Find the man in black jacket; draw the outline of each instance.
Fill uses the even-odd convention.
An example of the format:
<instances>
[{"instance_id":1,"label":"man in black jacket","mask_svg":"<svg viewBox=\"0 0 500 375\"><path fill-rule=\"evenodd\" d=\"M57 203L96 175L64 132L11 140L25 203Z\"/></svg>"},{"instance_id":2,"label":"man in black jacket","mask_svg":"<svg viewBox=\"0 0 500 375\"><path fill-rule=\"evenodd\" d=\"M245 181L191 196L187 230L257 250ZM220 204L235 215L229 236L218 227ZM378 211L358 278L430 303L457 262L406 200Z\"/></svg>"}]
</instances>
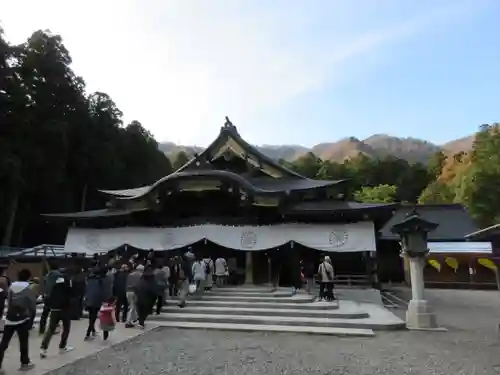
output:
<instances>
[{"instance_id":1,"label":"man in black jacket","mask_svg":"<svg viewBox=\"0 0 500 375\"><path fill-rule=\"evenodd\" d=\"M136 297L137 301L138 319L138 324L139 328L144 329L144 325L148 315L152 312L153 305L157 297L158 293L158 286L156 282L154 274L154 270L152 266L148 266L144 271L140 281L135 288Z\"/></svg>"},{"instance_id":2,"label":"man in black jacket","mask_svg":"<svg viewBox=\"0 0 500 375\"><path fill-rule=\"evenodd\" d=\"M127 319L128 307L129 309L128 302L126 293L127 291L127 281L129 273L129 269L127 264L123 264L118 272L114 273L113 294L116 298L115 318L118 323L120 320L120 314L122 317L121 321L125 323Z\"/></svg>"},{"instance_id":3,"label":"man in black jacket","mask_svg":"<svg viewBox=\"0 0 500 375\"><path fill-rule=\"evenodd\" d=\"M70 316L72 320L79 320L83 315L83 301L85 294L85 283L86 276L80 266L76 265L72 271L71 278L72 290L73 294L71 298L71 303Z\"/></svg>"},{"instance_id":4,"label":"man in black jacket","mask_svg":"<svg viewBox=\"0 0 500 375\"><path fill-rule=\"evenodd\" d=\"M65 270L60 270L61 276L56 279L51 291L45 301L50 311L49 327L42 340L40 356L44 359L47 355L47 350L51 339L59 323L62 322L63 329L59 346L60 353L64 353L73 350L73 348L66 345L69 336L71 325L71 309L72 287L71 282Z\"/></svg>"}]
</instances>

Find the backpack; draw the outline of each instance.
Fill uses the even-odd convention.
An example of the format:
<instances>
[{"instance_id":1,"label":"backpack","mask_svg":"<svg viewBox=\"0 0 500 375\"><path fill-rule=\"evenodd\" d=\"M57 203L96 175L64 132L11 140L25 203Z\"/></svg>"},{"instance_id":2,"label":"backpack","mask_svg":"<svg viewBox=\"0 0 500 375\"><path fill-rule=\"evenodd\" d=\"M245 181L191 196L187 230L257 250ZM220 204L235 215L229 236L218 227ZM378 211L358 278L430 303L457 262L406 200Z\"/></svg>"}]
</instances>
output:
<instances>
[{"instance_id":1,"label":"backpack","mask_svg":"<svg viewBox=\"0 0 500 375\"><path fill-rule=\"evenodd\" d=\"M9 300L7 312L6 317L8 320L15 321L20 321L24 319L29 318L31 314L30 313L29 309L26 305L25 300L26 295L19 293L14 293L10 292L9 296Z\"/></svg>"},{"instance_id":2,"label":"backpack","mask_svg":"<svg viewBox=\"0 0 500 375\"><path fill-rule=\"evenodd\" d=\"M159 287L164 289L166 286L166 276L165 271L164 271L160 269L155 271L155 279Z\"/></svg>"},{"instance_id":3,"label":"backpack","mask_svg":"<svg viewBox=\"0 0 500 375\"><path fill-rule=\"evenodd\" d=\"M207 262L206 260L204 261L205 265L205 273L206 275L210 274L210 270L211 270L210 264L211 260L209 259Z\"/></svg>"}]
</instances>

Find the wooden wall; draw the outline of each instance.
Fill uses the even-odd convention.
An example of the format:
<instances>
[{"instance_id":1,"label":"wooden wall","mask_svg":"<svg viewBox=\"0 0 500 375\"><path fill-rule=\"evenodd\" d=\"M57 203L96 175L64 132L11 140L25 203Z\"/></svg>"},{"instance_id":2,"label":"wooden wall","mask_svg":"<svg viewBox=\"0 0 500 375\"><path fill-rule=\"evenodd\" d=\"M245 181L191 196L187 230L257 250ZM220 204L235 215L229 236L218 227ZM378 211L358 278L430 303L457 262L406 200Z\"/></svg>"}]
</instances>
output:
<instances>
[{"instance_id":1,"label":"wooden wall","mask_svg":"<svg viewBox=\"0 0 500 375\"><path fill-rule=\"evenodd\" d=\"M426 261L426 266L424 270L424 278L427 286L432 287L443 287L489 289L496 288L496 278L495 273L491 270L478 263L479 258L493 259L490 254L464 253L450 253L448 254L432 254L427 257ZM458 264L456 271L446 263L445 258L453 258L457 260ZM440 263L441 267L440 272L430 264L428 260L434 260Z\"/></svg>"}]
</instances>

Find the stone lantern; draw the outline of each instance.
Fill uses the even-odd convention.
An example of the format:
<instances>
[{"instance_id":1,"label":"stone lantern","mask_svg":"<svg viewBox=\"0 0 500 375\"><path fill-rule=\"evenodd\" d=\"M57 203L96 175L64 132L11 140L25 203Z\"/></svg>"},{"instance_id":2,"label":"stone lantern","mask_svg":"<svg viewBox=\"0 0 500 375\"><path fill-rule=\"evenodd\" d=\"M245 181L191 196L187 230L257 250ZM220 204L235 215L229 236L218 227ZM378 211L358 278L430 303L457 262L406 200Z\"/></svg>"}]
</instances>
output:
<instances>
[{"instance_id":1,"label":"stone lantern","mask_svg":"<svg viewBox=\"0 0 500 375\"><path fill-rule=\"evenodd\" d=\"M428 233L436 229L439 225L426 220L420 217L414 209L404 220L392 226L391 232L400 236L403 254L409 263L412 297L406 314L407 328L412 329L437 329L437 324L436 317L424 295L424 283L423 270L425 266L425 259L429 251L427 245L427 237Z\"/></svg>"}]
</instances>

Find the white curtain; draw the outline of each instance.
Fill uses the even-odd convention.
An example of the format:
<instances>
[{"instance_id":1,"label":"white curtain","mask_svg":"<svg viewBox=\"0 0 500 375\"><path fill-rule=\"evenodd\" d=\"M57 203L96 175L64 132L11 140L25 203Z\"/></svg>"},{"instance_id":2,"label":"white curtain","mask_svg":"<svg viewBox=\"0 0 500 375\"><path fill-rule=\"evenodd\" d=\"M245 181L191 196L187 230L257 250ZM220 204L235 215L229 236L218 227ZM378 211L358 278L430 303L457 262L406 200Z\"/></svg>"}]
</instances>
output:
<instances>
[{"instance_id":1,"label":"white curtain","mask_svg":"<svg viewBox=\"0 0 500 375\"><path fill-rule=\"evenodd\" d=\"M95 229L73 228L69 229L64 249L69 252L90 253L104 252L115 249L126 244L136 248L147 250L171 250L188 246L201 240L207 240L228 248L247 251L251 250L258 251L281 246L291 241L318 250L330 252L345 252L376 251L375 230L372 222L361 222L352 224L315 225L311 224L285 224L265 226L243 226L201 225L185 227L164 228L126 227L107 229Z\"/></svg>"}]
</instances>

